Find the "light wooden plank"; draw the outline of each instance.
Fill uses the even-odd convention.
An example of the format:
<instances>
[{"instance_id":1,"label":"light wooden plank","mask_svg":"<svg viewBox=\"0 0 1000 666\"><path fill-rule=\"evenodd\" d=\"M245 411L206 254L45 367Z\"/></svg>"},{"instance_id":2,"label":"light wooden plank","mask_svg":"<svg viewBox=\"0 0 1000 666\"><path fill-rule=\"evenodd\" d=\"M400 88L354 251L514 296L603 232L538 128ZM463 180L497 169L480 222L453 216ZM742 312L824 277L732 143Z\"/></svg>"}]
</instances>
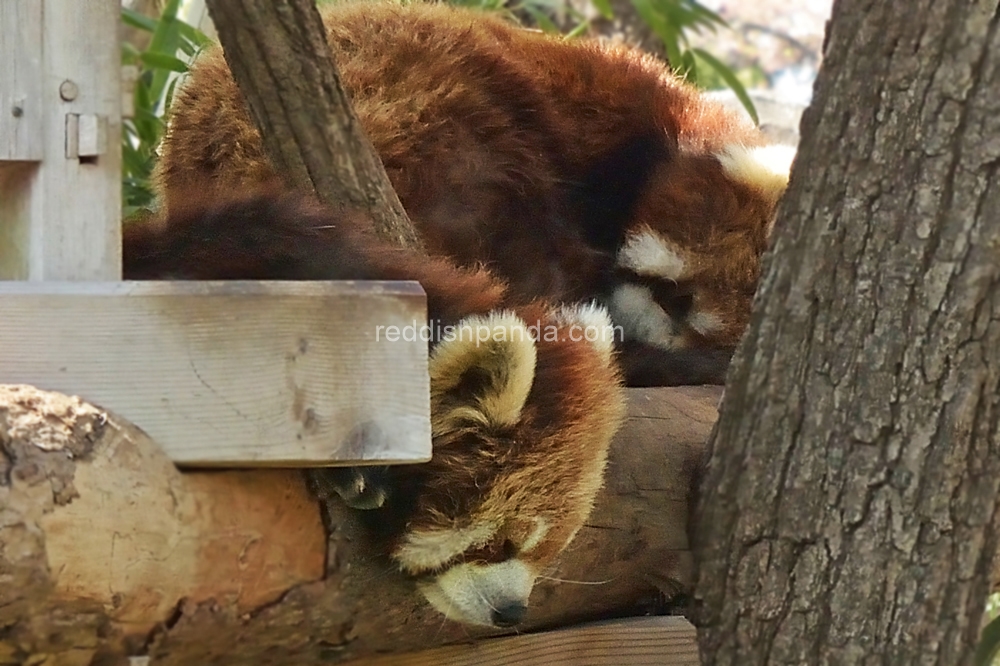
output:
<instances>
[{"instance_id":1,"label":"light wooden plank","mask_svg":"<svg viewBox=\"0 0 1000 666\"><path fill-rule=\"evenodd\" d=\"M232 282L0 282L0 384L27 384L80 397L133 422L151 436L177 464L202 466L309 465L419 462L430 458L429 391L426 342L411 334L390 342L379 326L420 326L426 319L426 297L417 282Z\"/></svg>"},{"instance_id":2,"label":"light wooden plank","mask_svg":"<svg viewBox=\"0 0 1000 666\"><path fill-rule=\"evenodd\" d=\"M42 158L43 109L41 81L42 61L42 2L38 0L3 0L0 4L0 161L36 161Z\"/></svg>"},{"instance_id":3,"label":"light wooden plank","mask_svg":"<svg viewBox=\"0 0 1000 666\"><path fill-rule=\"evenodd\" d=\"M2 123L9 123L6 95L25 96L24 128L19 128L13 148L0 148L12 158L37 162L3 163L0 168L20 172L15 176L0 176L6 185L0 204L0 225L6 227L5 235L18 239L19 244L6 248L0 259L0 279L57 280L118 280L121 275L121 62L119 28L121 0L2 0L0 17L3 27L0 54L12 64L0 63L7 73L0 81L0 91L7 89L8 77L14 92L0 92ZM7 21L27 21L25 27ZM0 125L0 137L4 137L6 125ZM82 147L67 154L67 147Z\"/></svg>"},{"instance_id":4,"label":"light wooden plank","mask_svg":"<svg viewBox=\"0 0 1000 666\"><path fill-rule=\"evenodd\" d=\"M343 666L699 666L699 658L695 628L683 618L672 616L656 616L609 621L538 633L482 640L474 643L446 646L413 653L392 654L348 662Z\"/></svg>"}]
</instances>

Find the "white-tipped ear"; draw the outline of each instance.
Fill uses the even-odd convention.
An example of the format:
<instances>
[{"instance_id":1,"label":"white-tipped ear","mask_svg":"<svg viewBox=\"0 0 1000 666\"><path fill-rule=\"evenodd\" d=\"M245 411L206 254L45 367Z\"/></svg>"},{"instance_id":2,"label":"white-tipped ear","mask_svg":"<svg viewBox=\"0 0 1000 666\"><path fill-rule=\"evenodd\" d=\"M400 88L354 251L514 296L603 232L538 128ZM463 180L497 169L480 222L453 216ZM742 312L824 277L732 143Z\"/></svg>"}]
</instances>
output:
<instances>
[{"instance_id":1,"label":"white-tipped ear","mask_svg":"<svg viewBox=\"0 0 1000 666\"><path fill-rule=\"evenodd\" d=\"M734 144L727 147L717 156L727 174L734 179L762 192L773 202L780 198L787 186L791 167L796 153L796 147L779 144L751 147Z\"/></svg>"},{"instance_id":2,"label":"white-tipped ear","mask_svg":"<svg viewBox=\"0 0 1000 666\"><path fill-rule=\"evenodd\" d=\"M602 355L610 363L616 339L620 340L623 334L622 327L614 326L606 309L595 302L586 303L563 305L551 312L552 319L557 326L567 329L565 333L571 340L577 341L581 340L591 343Z\"/></svg>"},{"instance_id":3,"label":"white-tipped ear","mask_svg":"<svg viewBox=\"0 0 1000 666\"><path fill-rule=\"evenodd\" d=\"M522 320L511 312L494 312L485 317L470 317L463 320L435 347L430 357L431 403L435 429L446 427L457 420L471 420L484 425L503 426L517 423L533 383L536 361L535 341L531 332Z\"/></svg>"}]
</instances>

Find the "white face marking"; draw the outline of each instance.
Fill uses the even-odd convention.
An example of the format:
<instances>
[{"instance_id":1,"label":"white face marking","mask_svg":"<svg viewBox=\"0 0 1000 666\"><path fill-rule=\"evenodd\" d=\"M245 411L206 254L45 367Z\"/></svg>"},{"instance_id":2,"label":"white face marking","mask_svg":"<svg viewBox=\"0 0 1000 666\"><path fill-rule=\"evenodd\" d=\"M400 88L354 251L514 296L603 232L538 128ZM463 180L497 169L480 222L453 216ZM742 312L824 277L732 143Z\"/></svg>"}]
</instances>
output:
<instances>
[{"instance_id":1,"label":"white face marking","mask_svg":"<svg viewBox=\"0 0 1000 666\"><path fill-rule=\"evenodd\" d=\"M543 518L537 517L533 519L535 524L535 528L525 541L521 544L520 551L523 553L530 551L540 544L548 532L550 527L549 523Z\"/></svg>"},{"instance_id":2,"label":"white face marking","mask_svg":"<svg viewBox=\"0 0 1000 666\"><path fill-rule=\"evenodd\" d=\"M723 322L719 316L710 312L695 312L688 316L686 321L691 328L702 335L707 335L713 332L720 331L723 327Z\"/></svg>"},{"instance_id":3,"label":"white face marking","mask_svg":"<svg viewBox=\"0 0 1000 666\"><path fill-rule=\"evenodd\" d=\"M656 302L650 290L644 286L632 284L623 284L616 288L610 300L609 307L613 319L622 326L626 334L632 339L644 342L667 350L675 348L679 342L674 321Z\"/></svg>"},{"instance_id":4,"label":"white face marking","mask_svg":"<svg viewBox=\"0 0 1000 666\"><path fill-rule=\"evenodd\" d=\"M449 619L470 624L493 626L492 615L494 610L513 604L527 605L536 575L520 560L512 559L500 563L484 565L462 563L452 567L428 583L420 583L418 587L430 604Z\"/></svg>"},{"instance_id":5,"label":"white face marking","mask_svg":"<svg viewBox=\"0 0 1000 666\"><path fill-rule=\"evenodd\" d=\"M415 573L439 567L473 547L478 547L487 543L497 531L497 526L489 522L484 522L464 528L424 530L417 530L409 533L404 542L393 555L404 570Z\"/></svg>"},{"instance_id":6,"label":"white face marking","mask_svg":"<svg viewBox=\"0 0 1000 666\"><path fill-rule=\"evenodd\" d=\"M619 251L617 261L619 265L643 275L651 275L670 280L678 280L683 277L685 269L685 263L682 257L660 236L649 230L645 230L631 235Z\"/></svg>"}]
</instances>

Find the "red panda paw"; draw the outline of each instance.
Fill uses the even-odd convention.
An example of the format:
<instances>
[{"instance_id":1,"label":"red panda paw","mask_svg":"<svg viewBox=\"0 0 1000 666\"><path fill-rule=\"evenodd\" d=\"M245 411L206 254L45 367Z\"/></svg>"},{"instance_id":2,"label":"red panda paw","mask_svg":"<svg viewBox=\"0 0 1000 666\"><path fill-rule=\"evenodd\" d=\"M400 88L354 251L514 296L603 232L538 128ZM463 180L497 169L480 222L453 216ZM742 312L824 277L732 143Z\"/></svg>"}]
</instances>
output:
<instances>
[{"instance_id":1,"label":"red panda paw","mask_svg":"<svg viewBox=\"0 0 1000 666\"><path fill-rule=\"evenodd\" d=\"M389 500L391 493L387 477L389 467L381 466L370 467L320 468L306 470L307 477L314 493L320 500L330 500L336 494L348 507L359 510L372 510L382 508Z\"/></svg>"}]
</instances>

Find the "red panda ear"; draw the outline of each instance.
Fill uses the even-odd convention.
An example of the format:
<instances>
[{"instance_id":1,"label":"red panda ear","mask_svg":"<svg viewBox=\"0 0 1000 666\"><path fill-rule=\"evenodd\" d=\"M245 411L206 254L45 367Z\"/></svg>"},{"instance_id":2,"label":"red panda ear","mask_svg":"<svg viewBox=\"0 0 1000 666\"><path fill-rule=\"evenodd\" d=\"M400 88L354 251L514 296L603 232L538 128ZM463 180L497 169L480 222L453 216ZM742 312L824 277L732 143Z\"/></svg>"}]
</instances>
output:
<instances>
[{"instance_id":1,"label":"red panda ear","mask_svg":"<svg viewBox=\"0 0 1000 666\"><path fill-rule=\"evenodd\" d=\"M534 380L536 359L535 341L531 331L519 317L510 312L493 312L488 315L468 317L444 333L443 339L433 350L429 364L430 370L432 427L435 434L451 430L459 424L472 422L489 427L511 426L518 421Z\"/></svg>"},{"instance_id":2,"label":"red panda ear","mask_svg":"<svg viewBox=\"0 0 1000 666\"><path fill-rule=\"evenodd\" d=\"M754 147L750 147L734 144L728 146L717 156L724 170L731 178L757 190L773 205L783 194L787 186L791 168L796 152L796 148L788 145L776 144Z\"/></svg>"},{"instance_id":3,"label":"red panda ear","mask_svg":"<svg viewBox=\"0 0 1000 666\"><path fill-rule=\"evenodd\" d=\"M623 341L623 328L613 323L606 308L594 302L587 303L574 303L557 306L548 313L552 322L562 330L562 336L572 341L587 341L597 352L608 367L614 364L615 343Z\"/></svg>"}]
</instances>

